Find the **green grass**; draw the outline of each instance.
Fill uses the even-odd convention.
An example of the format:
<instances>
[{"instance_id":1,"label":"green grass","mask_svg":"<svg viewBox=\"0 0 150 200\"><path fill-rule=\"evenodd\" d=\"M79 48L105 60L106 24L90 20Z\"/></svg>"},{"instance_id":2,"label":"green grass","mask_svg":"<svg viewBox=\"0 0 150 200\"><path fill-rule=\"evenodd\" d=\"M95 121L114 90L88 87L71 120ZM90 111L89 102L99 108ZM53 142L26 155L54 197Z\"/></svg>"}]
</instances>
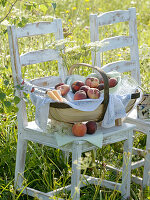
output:
<instances>
[{"instance_id":1,"label":"green grass","mask_svg":"<svg viewBox=\"0 0 150 200\"><path fill-rule=\"evenodd\" d=\"M77 41L71 45L77 45L81 46L90 43L89 14L94 13L100 13L118 9L127 9L130 7L136 7L137 15L138 41L139 47L140 59L142 86L146 92L150 92L149 82L150 76L150 55L149 51L150 41L150 23L149 14L150 4L149 0L122 1L114 0L80 0L74 1L62 0L56 1L56 9L52 8L51 1L41 0L27 1L23 0L17 2L8 16L0 25L0 108L0 199L5 200L14 200L18 199L23 200L31 200L33 198L14 191L14 178L16 154L17 136L17 122L16 117L18 100L14 96L14 92L9 51L8 38L6 28L7 24L14 24L18 26L22 26L30 22L34 22L43 20L52 21L53 17L58 17L62 19L63 23L63 28L65 29L64 36L72 41ZM26 178L24 181L25 185L31 186L44 192L64 186L70 183L71 171L71 156L69 162L65 165L61 151L57 150L41 145L29 143L27 151L26 166L25 172ZM111 180L115 180L120 181L120 177L105 168L105 163L112 164L120 167L122 159L122 143L117 143L98 150L97 155L103 164L97 164L97 177L101 176ZM117 200L121 199L120 193L98 186L89 185L81 189L81 199L96 200L100 199L111 200ZM36 69L36 71L32 69L33 66L23 69L24 76L34 78L36 72L42 76L49 75L56 75L56 63L41 63ZM20 41L19 51L22 52L35 49L38 47L42 48L50 42L48 38L44 37L41 39L37 37ZM91 57L90 53L82 48L75 52L66 58L67 66L69 68L71 64L79 62L91 63ZM150 198L150 193L149 189L143 190L140 186L131 183L131 199L140 200L145 200ZM122 31L122 26L117 24L117 27L112 26L111 29L105 28L102 32L101 37L113 35L116 33L124 34L127 30ZM11 6L13 0L7 1L2 0L0 4L1 20L5 17ZM146 136L137 132L134 142L134 146L145 149L146 141ZM106 63L108 59L115 60L120 56L128 56L127 54L123 55L120 48L118 52L114 52L108 56L104 54L103 62ZM27 107L29 120L33 119L32 113L35 108L28 102ZM143 171L143 166L141 168L133 171L134 174L142 177ZM70 199L70 193L63 193L59 195L66 199ZM88 174L94 173L90 166L86 169ZM89 71L81 69L83 75L87 75ZM31 42L33 47L30 47ZM134 157L134 160L139 159ZM5 1L6 5L3 7Z\"/></svg>"}]
</instances>

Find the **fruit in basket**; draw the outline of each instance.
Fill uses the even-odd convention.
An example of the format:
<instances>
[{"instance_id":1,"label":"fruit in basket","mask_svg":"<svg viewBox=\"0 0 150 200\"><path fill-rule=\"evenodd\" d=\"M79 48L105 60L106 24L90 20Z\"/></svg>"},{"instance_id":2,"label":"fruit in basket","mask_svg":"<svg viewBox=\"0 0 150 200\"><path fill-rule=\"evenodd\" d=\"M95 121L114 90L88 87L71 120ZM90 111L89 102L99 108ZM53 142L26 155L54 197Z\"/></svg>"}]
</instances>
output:
<instances>
[{"instance_id":1,"label":"fruit in basket","mask_svg":"<svg viewBox=\"0 0 150 200\"><path fill-rule=\"evenodd\" d=\"M116 78L110 78L109 81L109 88L115 87L116 86L118 82Z\"/></svg>"},{"instance_id":2,"label":"fruit in basket","mask_svg":"<svg viewBox=\"0 0 150 200\"><path fill-rule=\"evenodd\" d=\"M103 90L104 88L104 83L100 83L97 88L99 91Z\"/></svg>"},{"instance_id":3,"label":"fruit in basket","mask_svg":"<svg viewBox=\"0 0 150 200\"><path fill-rule=\"evenodd\" d=\"M88 121L86 124L87 130L87 134L94 134L95 133L97 129L97 125L95 121Z\"/></svg>"},{"instance_id":4,"label":"fruit in basket","mask_svg":"<svg viewBox=\"0 0 150 200\"><path fill-rule=\"evenodd\" d=\"M74 93L78 91L79 89L80 91L80 87L84 85L85 85L84 82L78 80L74 82L73 82L71 86L71 88L73 92Z\"/></svg>"},{"instance_id":5,"label":"fruit in basket","mask_svg":"<svg viewBox=\"0 0 150 200\"><path fill-rule=\"evenodd\" d=\"M91 88L97 88L97 87L99 84L99 79L95 77L88 77L85 81L85 85L89 86Z\"/></svg>"},{"instance_id":6,"label":"fruit in basket","mask_svg":"<svg viewBox=\"0 0 150 200\"><path fill-rule=\"evenodd\" d=\"M91 88L89 86L85 85L83 86L82 87L81 85L80 90L84 90L86 93L87 95L87 91Z\"/></svg>"},{"instance_id":7,"label":"fruit in basket","mask_svg":"<svg viewBox=\"0 0 150 200\"><path fill-rule=\"evenodd\" d=\"M62 96L64 96L69 92L70 88L70 86L66 84L62 84L64 85L57 86L57 90L60 90Z\"/></svg>"},{"instance_id":8,"label":"fruit in basket","mask_svg":"<svg viewBox=\"0 0 150 200\"><path fill-rule=\"evenodd\" d=\"M104 85L104 79L102 78L99 82L100 84L103 83Z\"/></svg>"},{"instance_id":9,"label":"fruit in basket","mask_svg":"<svg viewBox=\"0 0 150 200\"><path fill-rule=\"evenodd\" d=\"M59 83L55 85L55 89L57 89L57 87L65 84L66 83Z\"/></svg>"},{"instance_id":10,"label":"fruit in basket","mask_svg":"<svg viewBox=\"0 0 150 200\"><path fill-rule=\"evenodd\" d=\"M102 78L101 74L97 73L92 73L88 75L87 78L90 77L95 77L99 79L99 82Z\"/></svg>"},{"instance_id":11,"label":"fruit in basket","mask_svg":"<svg viewBox=\"0 0 150 200\"><path fill-rule=\"evenodd\" d=\"M100 91L96 88L90 88L87 92L88 97L92 99L98 99L100 96Z\"/></svg>"},{"instance_id":12,"label":"fruit in basket","mask_svg":"<svg viewBox=\"0 0 150 200\"><path fill-rule=\"evenodd\" d=\"M84 90L81 90L77 91L74 95L74 100L80 100L88 98L87 97L87 95L85 91Z\"/></svg>"},{"instance_id":13,"label":"fruit in basket","mask_svg":"<svg viewBox=\"0 0 150 200\"><path fill-rule=\"evenodd\" d=\"M73 135L78 136L76 137L81 137L85 135L87 131L87 129L86 125L80 122L76 123L72 126L72 131Z\"/></svg>"}]
</instances>

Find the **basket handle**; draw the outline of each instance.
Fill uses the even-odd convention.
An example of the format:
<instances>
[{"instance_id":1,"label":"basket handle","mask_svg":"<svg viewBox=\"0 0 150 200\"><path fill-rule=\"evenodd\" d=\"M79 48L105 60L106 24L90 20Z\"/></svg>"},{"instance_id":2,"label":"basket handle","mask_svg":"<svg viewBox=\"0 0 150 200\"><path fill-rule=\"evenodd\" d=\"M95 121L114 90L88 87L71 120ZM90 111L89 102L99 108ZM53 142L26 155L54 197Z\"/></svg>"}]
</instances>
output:
<instances>
[{"instance_id":1,"label":"basket handle","mask_svg":"<svg viewBox=\"0 0 150 200\"><path fill-rule=\"evenodd\" d=\"M96 66L93 66L89 64L83 63L76 63L78 64L73 64L70 68L68 72L68 76L69 74L70 76L76 67L85 66L96 70L100 73L103 78L104 82L104 99L102 103L103 104L103 108L101 109L103 109L102 113L97 121L98 122L102 121L106 112L109 101L109 87L108 78L106 74L103 70Z\"/></svg>"}]
</instances>

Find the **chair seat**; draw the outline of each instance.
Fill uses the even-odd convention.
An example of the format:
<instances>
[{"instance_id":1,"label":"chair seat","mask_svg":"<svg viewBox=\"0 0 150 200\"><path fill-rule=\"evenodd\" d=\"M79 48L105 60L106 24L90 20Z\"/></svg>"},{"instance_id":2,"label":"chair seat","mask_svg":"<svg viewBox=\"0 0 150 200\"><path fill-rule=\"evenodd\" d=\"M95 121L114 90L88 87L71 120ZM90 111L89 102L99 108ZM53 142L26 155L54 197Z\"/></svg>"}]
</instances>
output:
<instances>
[{"instance_id":1,"label":"chair seat","mask_svg":"<svg viewBox=\"0 0 150 200\"><path fill-rule=\"evenodd\" d=\"M24 128L23 133L23 139L29 140L34 142L38 142L42 144L57 148L62 149L62 150L72 152L72 145L74 144L68 144L64 146L58 146L55 134L50 133L46 132L39 128L35 122L36 121L31 121L33 122L29 122L27 126ZM132 130L135 129L135 125L126 123L123 123L122 126L116 126L109 128L104 128L99 125L101 124L99 124L97 129L96 134L103 134L103 137L102 146L105 145L110 144L121 141L126 140L128 137L128 131L132 129ZM82 152L88 151L92 149L96 148L96 146L86 141L82 140L82 136L81 138L80 136L78 141L74 141L76 142L81 145L82 145Z\"/></svg>"},{"instance_id":2,"label":"chair seat","mask_svg":"<svg viewBox=\"0 0 150 200\"><path fill-rule=\"evenodd\" d=\"M124 122L122 126L116 126L109 128L104 128L100 126L102 125L98 124L97 131L101 132L105 137L109 137L108 136L116 134L116 133L122 131L120 130L124 131L124 130L126 131L132 128L136 128L134 127L136 126L131 124L125 123ZM29 121L27 126L25 126L24 130L30 130L34 131L32 130L38 131L42 133L44 133L48 135L51 135L47 132L45 132L41 129L39 127L36 123L35 121L31 121L30 123Z\"/></svg>"},{"instance_id":3,"label":"chair seat","mask_svg":"<svg viewBox=\"0 0 150 200\"><path fill-rule=\"evenodd\" d=\"M129 123L136 124L136 130L140 131L146 134L149 132L150 126L150 119L141 119L137 117L137 110L136 108L132 110L129 114L125 120L126 123Z\"/></svg>"}]
</instances>

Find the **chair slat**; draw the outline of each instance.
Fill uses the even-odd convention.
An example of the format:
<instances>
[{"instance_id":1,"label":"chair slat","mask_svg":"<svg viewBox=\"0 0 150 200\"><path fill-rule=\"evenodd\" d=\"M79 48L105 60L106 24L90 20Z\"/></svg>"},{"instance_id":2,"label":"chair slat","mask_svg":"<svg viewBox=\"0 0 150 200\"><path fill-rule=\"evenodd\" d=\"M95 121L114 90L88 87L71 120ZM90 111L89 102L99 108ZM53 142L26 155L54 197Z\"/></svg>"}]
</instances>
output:
<instances>
[{"instance_id":1,"label":"chair slat","mask_svg":"<svg viewBox=\"0 0 150 200\"><path fill-rule=\"evenodd\" d=\"M135 68L136 70L135 62L133 61L127 61L123 60L125 61L119 61L113 62L103 66L102 69L107 73L111 71L115 70L121 73L122 73L134 70Z\"/></svg>"},{"instance_id":2,"label":"chair slat","mask_svg":"<svg viewBox=\"0 0 150 200\"><path fill-rule=\"evenodd\" d=\"M49 76L47 77L39 78L31 80L31 83L34 85L41 87L52 87L57 84L61 82L62 82L62 80L60 76Z\"/></svg>"},{"instance_id":3,"label":"chair slat","mask_svg":"<svg viewBox=\"0 0 150 200\"><path fill-rule=\"evenodd\" d=\"M22 54L20 57L21 66L31 65L34 64L44 62L56 60L60 59L59 58L59 54L57 50L51 49L46 49L42 50L29 52L25 54Z\"/></svg>"},{"instance_id":4,"label":"chair slat","mask_svg":"<svg viewBox=\"0 0 150 200\"><path fill-rule=\"evenodd\" d=\"M40 35L45 34L58 32L57 31L56 21L55 20L52 22L39 22L31 24L32 23L28 24L22 28L18 28L16 29L16 33L18 38L32 36L36 35Z\"/></svg>"},{"instance_id":5,"label":"chair slat","mask_svg":"<svg viewBox=\"0 0 150 200\"><path fill-rule=\"evenodd\" d=\"M98 16L98 22L99 26L108 25L116 23L121 22L129 21L129 11L127 10L119 10L115 11L107 12L103 14Z\"/></svg>"},{"instance_id":6,"label":"chair slat","mask_svg":"<svg viewBox=\"0 0 150 200\"><path fill-rule=\"evenodd\" d=\"M100 47L100 52L103 52L119 48L121 48L133 45L133 40L131 36L115 36L117 37L113 37L107 38L101 41L102 45L101 49Z\"/></svg>"}]
</instances>

